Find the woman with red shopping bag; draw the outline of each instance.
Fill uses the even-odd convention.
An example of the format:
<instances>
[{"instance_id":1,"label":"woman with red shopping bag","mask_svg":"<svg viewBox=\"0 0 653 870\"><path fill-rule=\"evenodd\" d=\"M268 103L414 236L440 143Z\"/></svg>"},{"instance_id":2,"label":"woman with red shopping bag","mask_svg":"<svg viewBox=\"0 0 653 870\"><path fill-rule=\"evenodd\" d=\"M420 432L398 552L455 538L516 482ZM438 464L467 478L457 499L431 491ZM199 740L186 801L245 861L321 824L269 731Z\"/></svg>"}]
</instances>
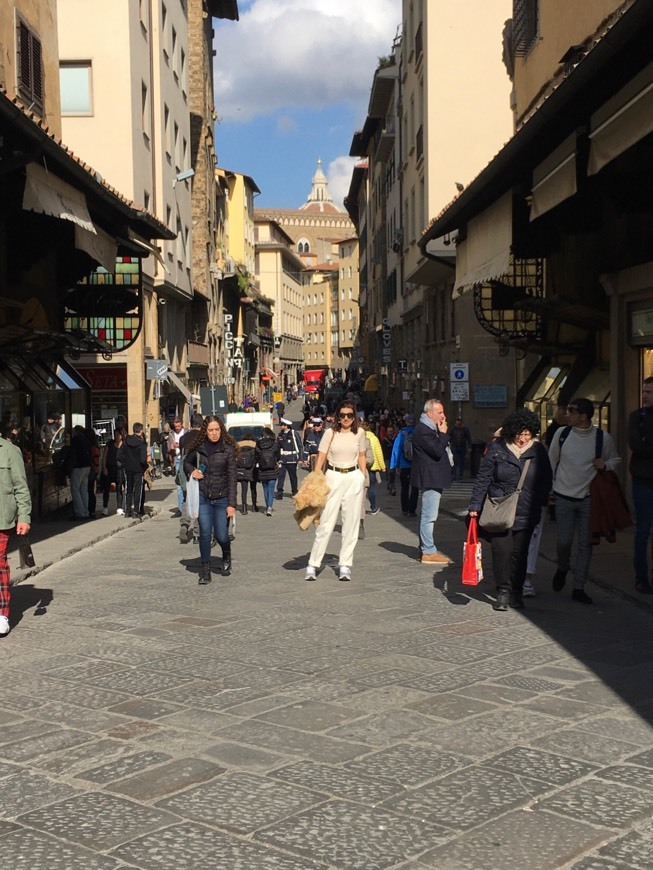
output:
<instances>
[{"instance_id":1,"label":"woman with red shopping bag","mask_svg":"<svg viewBox=\"0 0 653 870\"><path fill-rule=\"evenodd\" d=\"M481 538L490 544L497 596L492 609L505 612L509 607L524 608L522 592L530 540L543 508L547 504L552 483L552 472L547 452L541 444L534 440L540 431L540 419L535 413L523 408L506 416L497 438L490 444L481 462L468 510L470 520L478 518ZM488 512L488 523L484 526L485 508L500 507L510 498L513 511L504 529Z\"/></svg>"},{"instance_id":2,"label":"woman with red shopping bag","mask_svg":"<svg viewBox=\"0 0 653 870\"><path fill-rule=\"evenodd\" d=\"M463 545L463 556L462 579L463 585L469 585L474 586L479 584L483 579L482 554L482 545L478 540L477 517L470 517L466 541Z\"/></svg>"}]
</instances>

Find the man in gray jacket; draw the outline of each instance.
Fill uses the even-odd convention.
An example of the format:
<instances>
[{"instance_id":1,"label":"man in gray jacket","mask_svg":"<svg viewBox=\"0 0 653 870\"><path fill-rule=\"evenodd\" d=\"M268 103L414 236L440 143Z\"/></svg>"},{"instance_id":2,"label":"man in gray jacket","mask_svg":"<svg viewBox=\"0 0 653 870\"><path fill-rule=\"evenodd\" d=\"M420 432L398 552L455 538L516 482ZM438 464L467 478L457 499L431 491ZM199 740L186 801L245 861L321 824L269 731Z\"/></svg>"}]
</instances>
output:
<instances>
[{"instance_id":1,"label":"man in gray jacket","mask_svg":"<svg viewBox=\"0 0 653 870\"><path fill-rule=\"evenodd\" d=\"M10 535L15 525L17 535L25 535L29 533L31 520L31 498L21 451L17 446L4 439L0 439L0 636L8 635L10 628L9 620L10 598L10 572L6 554Z\"/></svg>"},{"instance_id":2,"label":"man in gray jacket","mask_svg":"<svg viewBox=\"0 0 653 870\"><path fill-rule=\"evenodd\" d=\"M448 426L443 405L438 399L428 399L425 404L423 412L414 430L412 439L413 453L410 478L410 484L420 490L422 497L419 529L420 561L425 564L445 565L451 562L451 558L439 552L434 540L434 525L437 520L442 490L451 486L453 458L449 444Z\"/></svg>"}]
</instances>

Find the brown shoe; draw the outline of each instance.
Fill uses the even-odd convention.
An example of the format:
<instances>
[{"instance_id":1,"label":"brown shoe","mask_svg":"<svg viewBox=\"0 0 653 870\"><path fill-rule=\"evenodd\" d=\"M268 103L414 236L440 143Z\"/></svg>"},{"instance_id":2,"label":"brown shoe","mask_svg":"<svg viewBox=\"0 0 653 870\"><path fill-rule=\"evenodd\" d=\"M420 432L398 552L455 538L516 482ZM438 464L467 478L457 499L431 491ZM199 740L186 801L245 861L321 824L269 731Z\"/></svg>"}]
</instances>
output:
<instances>
[{"instance_id":1,"label":"brown shoe","mask_svg":"<svg viewBox=\"0 0 653 870\"><path fill-rule=\"evenodd\" d=\"M421 554L421 563L426 564L434 564L447 565L452 562L451 558L443 554L439 553L433 554Z\"/></svg>"}]
</instances>

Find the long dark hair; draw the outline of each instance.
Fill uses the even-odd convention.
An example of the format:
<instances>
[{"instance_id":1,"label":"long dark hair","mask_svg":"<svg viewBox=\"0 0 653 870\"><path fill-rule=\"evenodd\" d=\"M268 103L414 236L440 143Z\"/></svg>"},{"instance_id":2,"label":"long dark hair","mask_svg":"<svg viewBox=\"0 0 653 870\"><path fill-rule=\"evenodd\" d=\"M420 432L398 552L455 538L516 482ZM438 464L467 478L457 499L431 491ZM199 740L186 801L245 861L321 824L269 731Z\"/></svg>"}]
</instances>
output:
<instances>
[{"instance_id":1,"label":"long dark hair","mask_svg":"<svg viewBox=\"0 0 653 870\"><path fill-rule=\"evenodd\" d=\"M223 421L219 416L213 415L208 415L204 420L202 426L199 430L196 437L193 442L188 448L188 452L196 449L207 440L207 430L209 423L218 422L221 435L219 439L227 445L232 445L236 450L236 443L232 436L230 436Z\"/></svg>"},{"instance_id":2,"label":"long dark hair","mask_svg":"<svg viewBox=\"0 0 653 870\"><path fill-rule=\"evenodd\" d=\"M333 432L340 432L342 428L339 416L341 410L348 409L352 411L354 416L351 430L355 435L357 432L359 423L357 415L357 411L354 403L350 400L344 400L339 403L335 410L334 415Z\"/></svg>"}]
</instances>

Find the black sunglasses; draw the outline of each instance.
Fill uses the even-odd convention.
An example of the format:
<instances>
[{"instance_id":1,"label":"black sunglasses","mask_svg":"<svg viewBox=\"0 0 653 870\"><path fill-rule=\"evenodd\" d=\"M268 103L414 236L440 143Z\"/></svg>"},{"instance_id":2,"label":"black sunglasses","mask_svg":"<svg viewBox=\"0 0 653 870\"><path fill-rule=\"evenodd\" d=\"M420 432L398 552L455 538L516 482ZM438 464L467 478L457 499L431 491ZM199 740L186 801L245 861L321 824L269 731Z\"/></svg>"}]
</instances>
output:
<instances>
[{"instance_id":1,"label":"black sunglasses","mask_svg":"<svg viewBox=\"0 0 653 870\"><path fill-rule=\"evenodd\" d=\"M339 413L339 418L342 419L353 419L355 416L355 414L351 412L345 413L346 412L343 412Z\"/></svg>"}]
</instances>

